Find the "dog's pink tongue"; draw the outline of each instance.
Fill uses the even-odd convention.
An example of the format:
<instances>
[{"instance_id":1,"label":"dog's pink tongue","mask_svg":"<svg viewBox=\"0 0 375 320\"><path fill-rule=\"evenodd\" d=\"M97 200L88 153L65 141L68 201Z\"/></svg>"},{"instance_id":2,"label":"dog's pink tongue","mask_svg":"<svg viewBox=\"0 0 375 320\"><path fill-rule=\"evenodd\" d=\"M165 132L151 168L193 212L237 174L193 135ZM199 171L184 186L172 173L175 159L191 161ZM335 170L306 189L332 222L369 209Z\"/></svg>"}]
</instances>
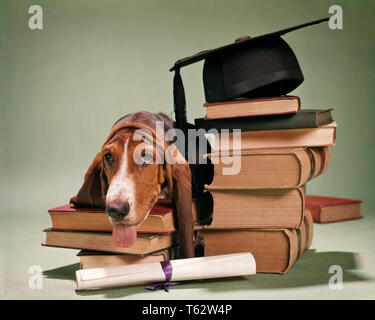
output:
<instances>
[{"instance_id":1,"label":"dog's pink tongue","mask_svg":"<svg viewBox=\"0 0 375 320\"><path fill-rule=\"evenodd\" d=\"M114 243L118 246L125 247L131 247L135 241L136 239L137 232L136 231L136 226L127 226L122 224L118 224L113 226L112 236L113 238Z\"/></svg>"}]
</instances>

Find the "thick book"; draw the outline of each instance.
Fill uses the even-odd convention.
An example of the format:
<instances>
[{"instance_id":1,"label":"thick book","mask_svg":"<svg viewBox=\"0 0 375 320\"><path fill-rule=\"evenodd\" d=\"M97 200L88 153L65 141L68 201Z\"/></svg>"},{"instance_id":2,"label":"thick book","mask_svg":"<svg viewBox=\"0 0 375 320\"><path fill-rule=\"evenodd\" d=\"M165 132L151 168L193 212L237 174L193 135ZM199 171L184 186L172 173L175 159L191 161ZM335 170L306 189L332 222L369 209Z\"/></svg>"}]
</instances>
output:
<instances>
[{"instance_id":1,"label":"thick book","mask_svg":"<svg viewBox=\"0 0 375 320\"><path fill-rule=\"evenodd\" d=\"M229 118L223 119L212 119L199 118L195 119L195 124L197 128L202 128L206 130L213 129L221 130L222 129L227 129L231 130L236 129L240 129L243 131L255 131L278 130L296 129L317 128L333 122L332 112L333 108L329 109L316 109L318 110L308 109L302 110L294 114L265 116Z\"/></svg>"},{"instance_id":2,"label":"thick book","mask_svg":"<svg viewBox=\"0 0 375 320\"><path fill-rule=\"evenodd\" d=\"M146 263L167 261L175 259L175 248L173 247L145 255L141 255L123 254L103 252L85 250L81 250L77 255L80 260L80 268L82 269L111 267L116 266L134 264L139 264Z\"/></svg>"},{"instance_id":3,"label":"thick book","mask_svg":"<svg viewBox=\"0 0 375 320\"><path fill-rule=\"evenodd\" d=\"M214 152L236 150L274 149L281 148L319 147L335 145L336 139L336 122L332 122L329 124L321 127L315 128L280 130L250 131L240 132L240 136L235 133L220 133L214 136L212 151Z\"/></svg>"},{"instance_id":4,"label":"thick book","mask_svg":"<svg viewBox=\"0 0 375 320\"><path fill-rule=\"evenodd\" d=\"M304 216L303 223L299 229L252 229L236 230L200 230L198 231L203 240L204 246L204 256L211 256L232 253L249 252L255 257L257 272L266 273L278 273L283 274L287 273L299 257L310 247L313 237L313 221L310 212L306 210Z\"/></svg>"},{"instance_id":5,"label":"thick book","mask_svg":"<svg viewBox=\"0 0 375 320\"><path fill-rule=\"evenodd\" d=\"M109 220L108 215L103 209L70 207L69 204L48 210L52 223L52 229L55 230L89 231L108 232L112 232L113 227ZM148 217L137 229L137 233L156 233L161 234L175 232L173 201L167 197L166 199L159 199L156 205L152 208ZM197 218L197 202L194 198L192 206L193 210L192 214L195 221Z\"/></svg>"},{"instance_id":6,"label":"thick book","mask_svg":"<svg viewBox=\"0 0 375 320\"><path fill-rule=\"evenodd\" d=\"M333 197L321 196L308 195L306 198L306 207L311 211L314 221L318 223L325 223L342 221L355 219L362 218L361 211L361 205L362 201L360 200Z\"/></svg>"},{"instance_id":7,"label":"thick book","mask_svg":"<svg viewBox=\"0 0 375 320\"><path fill-rule=\"evenodd\" d=\"M89 250L98 251L123 253L143 255L171 247L176 245L176 233L164 234L138 234L135 243L130 247L120 247L115 245L113 241L112 234L109 232L93 232L71 231L60 231L49 229L45 229L44 231L46 235L45 241L43 245L47 246Z\"/></svg>"},{"instance_id":8,"label":"thick book","mask_svg":"<svg viewBox=\"0 0 375 320\"><path fill-rule=\"evenodd\" d=\"M210 186L206 186L213 199L213 207L211 223L203 226L207 229L223 229L266 228L299 228L302 222L305 203L305 191L303 187L287 189L228 189L210 188Z\"/></svg>"},{"instance_id":9,"label":"thick book","mask_svg":"<svg viewBox=\"0 0 375 320\"><path fill-rule=\"evenodd\" d=\"M232 152L224 153L212 153L208 155L214 165L214 177L210 187L213 188L224 188L228 189L237 188L249 188L253 189L274 188L290 188L302 186L308 181L322 174L327 170L330 159L330 152L329 147L322 147L320 148L307 148L248 150L243 150L236 154ZM234 171L236 174L229 174ZM235 168L239 166L239 170Z\"/></svg>"},{"instance_id":10,"label":"thick book","mask_svg":"<svg viewBox=\"0 0 375 320\"><path fill-rule=\"evenodd\" d=\"M253 116L275 115L284 114L293 114L300 111L301 102L299 97L295 96L282 96L278 97L274 97L253 99L243 99L210 103L205 103L203 106L205 107L206 113L205 119L216 119L229 118Z\"/></svg>"}]
</instances>

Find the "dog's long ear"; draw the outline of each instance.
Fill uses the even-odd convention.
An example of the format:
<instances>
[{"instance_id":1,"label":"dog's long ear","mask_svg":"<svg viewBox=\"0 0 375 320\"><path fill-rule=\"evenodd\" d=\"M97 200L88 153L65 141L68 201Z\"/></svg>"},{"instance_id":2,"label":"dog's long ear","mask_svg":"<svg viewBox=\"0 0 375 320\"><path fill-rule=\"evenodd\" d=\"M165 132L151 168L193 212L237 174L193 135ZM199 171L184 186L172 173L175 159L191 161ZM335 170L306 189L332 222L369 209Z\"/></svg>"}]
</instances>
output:
<instances>
[{"instance_id":1,"label":"dog's long ear","mask_svg":"<svg viewBox=\"0 0 375 320\"><path fill-rule=\"evenodd\" d=\"M84 182L77 194L77 195L70 199L70 205L80 207L92 207L105 208L105 195L108 188L107 178L103 169L102 160L102 155L99 151L96 156L87 171L84 178Z\"/></svg>"},{"instance_id":2,"label":"dog's long ear","mask_svg":"<svg viewBox=\"0 0 375 320\"><path fill-rule=\"evenodd\" d=\"M192 200L192 196L191 173L189 165L178 150L174 145L170 145L165 153L166 180L168 184L169 193L172 195L174 200L177 214L178 232L178 238L182 251L182 255L186 258L194 257L193 233Z\"/></svg>"}]
</instances>

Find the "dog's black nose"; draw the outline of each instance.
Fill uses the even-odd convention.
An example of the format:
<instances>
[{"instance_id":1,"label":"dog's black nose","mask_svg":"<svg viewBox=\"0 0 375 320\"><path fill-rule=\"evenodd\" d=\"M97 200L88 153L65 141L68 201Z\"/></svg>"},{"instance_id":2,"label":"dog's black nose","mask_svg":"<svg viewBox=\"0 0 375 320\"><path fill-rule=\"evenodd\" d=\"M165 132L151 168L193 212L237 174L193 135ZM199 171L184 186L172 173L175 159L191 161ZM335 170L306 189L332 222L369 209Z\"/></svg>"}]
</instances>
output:
<instances>
[{"instance_id":1,"label":"dog's black nose","mask_svg":"<svg viewBox=\"0 0 375 320\"><path fill-rule=\"evenodd\" d=\"M106 211L110 217L114 219L118 222L122 220L128 215L130 208L128 201L123 203L114 205L106 206Z\"/></svg>"}]
</instances>

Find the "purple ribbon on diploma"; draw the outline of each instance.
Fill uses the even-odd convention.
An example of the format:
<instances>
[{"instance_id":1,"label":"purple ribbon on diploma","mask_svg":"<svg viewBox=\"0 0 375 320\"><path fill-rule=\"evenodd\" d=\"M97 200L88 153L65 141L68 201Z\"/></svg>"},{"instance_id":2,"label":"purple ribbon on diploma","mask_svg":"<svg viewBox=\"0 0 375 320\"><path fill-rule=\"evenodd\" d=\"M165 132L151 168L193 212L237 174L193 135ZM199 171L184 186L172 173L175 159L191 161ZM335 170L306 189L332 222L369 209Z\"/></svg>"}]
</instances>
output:
<instances>
[{"instance_id":1,"label":"purple ribbon on diploma","mask_svg":"<svg viewBox=\"0 0 375 320\"><path fill-rule=\"evenodd\" d=\"M170 261L164 261L160 262L162 269L165 275L165 282L156 283L152 284L146 286L146 289L154 291L156 290L163 289L167 292L169 292L168 287L169 286L177 285L181 282L175 282L171 281L173 269Z\"/></svg>"}]
</instances>

